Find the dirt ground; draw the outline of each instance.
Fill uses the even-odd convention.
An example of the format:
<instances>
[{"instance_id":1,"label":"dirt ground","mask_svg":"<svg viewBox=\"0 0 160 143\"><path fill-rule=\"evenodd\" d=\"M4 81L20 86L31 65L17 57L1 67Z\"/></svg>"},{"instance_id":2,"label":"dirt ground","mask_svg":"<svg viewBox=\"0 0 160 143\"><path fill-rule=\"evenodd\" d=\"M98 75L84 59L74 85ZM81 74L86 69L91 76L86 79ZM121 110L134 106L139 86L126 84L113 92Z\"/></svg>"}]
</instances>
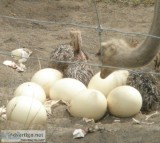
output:
<instances>
[{"instance_id":1,"label":"dirt ground","mask_svg":"<svg viewBox=\"0 0 160 143\"><path fill-rule=\"evenodd\" d=\"M77 0L58 0L54 1L48 0L18 0L6 6L6 0L1 0L0 3L0 76L0 106L6 105L7 101L13 97L13 93L17 86L24 82L29 81L34 73L40 69L48 66L49 57L51 50L59 44L69 42L69 30L75 26L67 24L68 23L73 23L91 26L97 26L97 19L93 3L91 1ZM140 113L133 117L143 123L135 124L131 118L123 118L119 119L110 115L106 115L103 119L96 123L89 122L88 124L82 120L83 119L71 117L66 110L66 105L61 104L52 108L52 114L48 118L47 124L36 129L46 129L46 141L49 143L91 143L89 142L98 143L156 143L160 143L160 118L159 113L146 120L147 115ZM117 4L101 1L97 1L97 7L101 24L101 26L110 29L114 29L125 32L147 33L151 24L153 14L154 6L150 6L140 5L136 7L122 4ZM4 60L11 60L10 51L20 47L26 47L33 51L31 58L26 63L27 70L22 73L18 73L13 69L6 67L2 64ZM91 63L97 64L100 62L95 55L99 48L99 38L97 30L89 28L75 27L82 31L83 46L83 50L86 51L89 56ZM103 31L102 36L102 41L112 38L124 38L130 45L134 47L141 43L145 37L138 35L130 35L110 30L111 31ZM97 125L101 130L96 131L85 136L85 138L77 139L73 139L72 133L76 129L80 128L85 130L89 128L93 128ZM2 18L2 15L14 17L33 19L44 21L52 21L58 23L52 23L32 21L17 20L5 18ZM18 129L18 126L11 125L5 121L0 121L0 129ZM146 69L152 71L153 69L153 62ZM95 73L100 70L97 66L93 66ZM58 22L65 23L61 26ZM148 113L151 114L155 112L155 111Z\"/></svg>"}]
</instances>

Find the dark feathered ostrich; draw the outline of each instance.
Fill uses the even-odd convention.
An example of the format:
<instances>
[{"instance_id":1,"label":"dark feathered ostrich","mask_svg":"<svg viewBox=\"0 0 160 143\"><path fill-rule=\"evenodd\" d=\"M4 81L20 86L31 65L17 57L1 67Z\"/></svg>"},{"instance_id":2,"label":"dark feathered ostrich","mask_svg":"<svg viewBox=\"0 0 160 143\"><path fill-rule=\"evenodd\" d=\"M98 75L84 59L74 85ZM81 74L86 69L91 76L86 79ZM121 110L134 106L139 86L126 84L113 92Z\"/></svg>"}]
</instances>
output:
<instances>
[{"instance_id":1,"label":"dark feathered ostrich","mask_svg":"<svg viewBox=\"0 0 160 143\"><path fill-rule=\"evenodd\" d=\"M86 53L81 49L82 45L82 42L81 31L74 29L73 28L70 32L71 41L69 44L61 45L60 45L52 51L50 58L50 67L60 70L64 75L64 77L73 78L79 80L86 85L87 85L93 75L93 73L92 68L88 65L87 64L88 57ZM66 63L66 61L73 62L75 63ZM64 61L62 62L57 62L59 61Z\"/></svg>"}]
</instances>

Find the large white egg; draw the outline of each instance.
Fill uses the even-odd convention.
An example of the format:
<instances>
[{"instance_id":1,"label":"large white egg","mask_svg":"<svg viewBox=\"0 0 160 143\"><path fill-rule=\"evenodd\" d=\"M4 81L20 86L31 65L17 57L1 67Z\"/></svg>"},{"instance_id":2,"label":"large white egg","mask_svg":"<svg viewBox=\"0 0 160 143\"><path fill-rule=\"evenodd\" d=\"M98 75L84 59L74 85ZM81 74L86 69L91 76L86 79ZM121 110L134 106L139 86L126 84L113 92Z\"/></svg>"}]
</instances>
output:
<instances>
[{"instance_id":1,"label":"large white egg","mask_svg":"<svg viewBox=\"0 0 160 143\"><path fill-rule=\"evenodd\" d=\"M104 79L103 80L100 76L100 72L99 72L93 76L88 85L88 88L91 89L95 89L100 91L107 97L110 91L119 86L127 84L126 83L127 79L129 75L129 72L126 70L119 70L117 71L116 71L112 73Z\"/></svg>"},{"instance_id":2,"label":"large white egg","mask_svg":"<svg viewBox=\"0 0 160 143\"><path fill-rule=\"evenodd\" d=\"M42 87L39 85L35 83L31 82L26 82L22 84L17 87L14 93L14 96L22 96L20 95L26 96L30 96L35 98L42 102L44 102L46 100L46 96L44 91Z\"/></svg>"},{"instance_id":3,"label":"large white egg","mask_svg":"<svg viewBox=\"0 0 160 143\"><path fill-rule=\"evenodd\" d=\"M105 114L107 110L107 100L105 96L100 92L96 90L92 89L86 89L84 90L79 92L73 100L72 99L69 107L68 110L72 116L79 117L83 117L91 119L98 120L102 118Z\"/></svg>"},{"instance_id":4,"label":"large white egg","mask_svg":"<svg viewBox=\"0 0 160 143\"><path fill-rule=\"evenodd\" d=\"M134 115L138 113L140 110L142 106L142 97L139 91L136 89L130 86L120 86L112 90L109 94L107 99L108 103L108 109L111 114L118 117L129 117Z\"/></svg>"},{"instance_id":5,"label":"large white egg","mask_svg":"<svg viewBox=\"0 0 160 143\"><path fill-rule=\"evenodd\" d=\"M63 74L59 71L55 69L49 68L44 68L46 69L42 69L36 72L33 76L31 80L33 82L34 82L38 84L43 88L45 92L47 97L49 96L49 92L50 88L55 82L63 77Z\"/></svg>"},{"instance_id":6,"label":"large white egg","mask_svg":"<svg viewBox=\"0 0 160 143\"><path fill-rule=\"evenodd\" d=\"M47 118L46 110L45 109L41 102L34 98L33 98L26 96L17 96L12 99L11 99L7 105L6 111L7 119L8 120L14 121L17 122L24 124L24 127L28 127L32 124L44 124L46 122Z\"/></svg>"},{"instance_id":7,"label":"large white egg","mask_svg":"<svg viewBox=\"0 0 160 143\"><path fill-rule=\"evenodd\" d=\"M86 87L83 83L78 80L70 78L64 78L59 80L51 87L50 92L50 98L54 100L63 100L68 102L72 101L70 100L75 97L79 91L86 89Z\"/></svg>"}]
</instances>

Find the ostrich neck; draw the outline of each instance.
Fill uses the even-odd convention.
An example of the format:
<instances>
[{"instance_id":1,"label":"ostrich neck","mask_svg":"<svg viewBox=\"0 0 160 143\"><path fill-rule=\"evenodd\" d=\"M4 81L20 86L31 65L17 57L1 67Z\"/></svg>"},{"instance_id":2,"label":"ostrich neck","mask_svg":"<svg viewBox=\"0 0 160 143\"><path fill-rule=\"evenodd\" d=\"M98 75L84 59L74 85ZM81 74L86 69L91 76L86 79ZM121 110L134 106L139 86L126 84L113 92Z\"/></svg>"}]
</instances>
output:
<instances>
[{"instance_id":1,"label":"ostrich neck","mask_svg":"<svg viewBox=\"0 0 160 143\"><path fill-rule=\"evenodd\" d=\"M140 45L140 47L134 49L130 48L126 50L120 51L118 55L113 56L111 61L112 65L111 63L112 66L126 67L130 68L139 67L143 66L149 63L155 56L159 50L160 48L160 39L152 37L147 37L144 42ZM160 36L160 0L156 0L155 5L154 16L153 20L149 33L150 35L159 36Z\"/></svg>"}]
</instances>

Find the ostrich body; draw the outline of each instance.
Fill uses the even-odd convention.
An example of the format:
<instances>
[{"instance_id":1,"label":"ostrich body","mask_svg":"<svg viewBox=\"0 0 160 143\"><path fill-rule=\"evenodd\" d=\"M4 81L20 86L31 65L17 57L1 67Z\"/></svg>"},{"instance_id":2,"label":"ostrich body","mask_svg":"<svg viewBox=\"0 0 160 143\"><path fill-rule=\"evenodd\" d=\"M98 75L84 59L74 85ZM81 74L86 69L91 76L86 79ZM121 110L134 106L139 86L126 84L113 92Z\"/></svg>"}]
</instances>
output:
<instances>
[{"instance_id":1,"label":"ostrich body","mask_svg":"<svg viewBox=\"0 0 160 143\"><path fill-rule=\"evenodd\" d=\"M160 106L160 91L158 87L158 83L154 75L153 75L149 73L138 73L130 72L129 76L128 77L127 82L126 84L131 86L135 88L140 92L142 96L143 102L141 110L144 111L148 111L157 110Z\"/></svg>"},{"instance_id":2,"label":"ostrich body","mask_svg":"<svg viewBox=\"0 0 160 143\"><path fill-rule=\"evenodd\" d=\"M50 58L50 67L60 70L64 75L64 77L70 78L74 78L80 81L86 85L87 85L93 75L93 71L92 71L91 67L86 64L86 63L88 59L87 53L86 55L85 52L83 52L81 48L82 44L81 32L79 30L73 29L70 32L71 42L67 45L61 45L52 51ZM74 62L74 63L67 64L69 63L56 62L54 61L69 61Z\"/></svg>"},{"instance_id":3,"label":"ostrich body","mask_svg":"<svg viewBox=\"0 0 160 143\"><path fill-rule=\"evenodd\" d=\"M62 74L67 67L68 65L69 64L64 62L69 62L73 60L74 58L74 53L73 49L69 44L67 45L63 44L65 45L60 45L51 52L50 59L49 67L52 68L54 68L62 72Z\"/></svg>"}]
</instances>

